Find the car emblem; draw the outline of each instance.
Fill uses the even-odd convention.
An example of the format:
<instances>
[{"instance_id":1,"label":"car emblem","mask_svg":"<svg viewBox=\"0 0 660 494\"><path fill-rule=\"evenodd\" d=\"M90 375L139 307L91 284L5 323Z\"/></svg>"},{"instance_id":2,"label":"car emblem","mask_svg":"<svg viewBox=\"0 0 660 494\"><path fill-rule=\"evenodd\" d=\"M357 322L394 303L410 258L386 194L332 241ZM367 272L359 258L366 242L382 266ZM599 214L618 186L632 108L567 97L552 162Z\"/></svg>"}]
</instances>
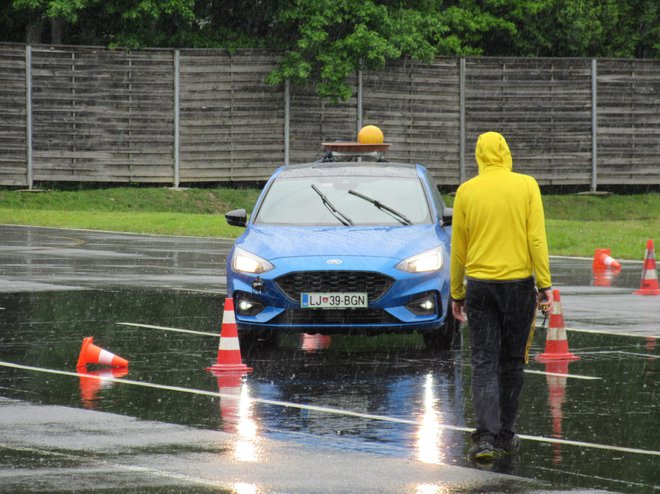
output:
<instances>
[{"instance_id":1,"label":"car emblem","mask_svg":"<svg viewBox=\"0 0 660 494\"><path fill-rule=\"evenodd\" d=\"M342 264L343 261L340 259L328 259L326 262L327 264L336 265Z\"/></svg>"}]
</instances>

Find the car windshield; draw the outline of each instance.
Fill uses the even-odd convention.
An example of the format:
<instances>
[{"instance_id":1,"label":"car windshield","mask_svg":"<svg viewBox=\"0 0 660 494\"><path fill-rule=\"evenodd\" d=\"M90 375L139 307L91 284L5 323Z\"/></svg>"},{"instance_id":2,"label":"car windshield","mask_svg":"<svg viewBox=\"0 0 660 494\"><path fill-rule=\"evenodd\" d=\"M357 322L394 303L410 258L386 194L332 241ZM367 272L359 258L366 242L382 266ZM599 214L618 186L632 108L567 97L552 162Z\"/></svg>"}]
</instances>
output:
<instances>
[{"instance_id":1,"label":"car windshield","mask_svg":"<svg viewBox=\"0 0 660 494\"><path fill-rule=\"evenodd\" d=\"M416 177L334 176L325 176L311 177L289 177L277 179L270 187L254 220L255 224L268 224L314 226L343 226L346 222L338 219L345 216L356 226L383 226L402 225L401 219L363 197L367 197L402 215L413 224L431 223L431 214L421 181ZM341 214L333 214L332 208ZM329 200L332 209L326 205ZM349 193L350 190L359 194Z\"/></svg>"}]
</instances>

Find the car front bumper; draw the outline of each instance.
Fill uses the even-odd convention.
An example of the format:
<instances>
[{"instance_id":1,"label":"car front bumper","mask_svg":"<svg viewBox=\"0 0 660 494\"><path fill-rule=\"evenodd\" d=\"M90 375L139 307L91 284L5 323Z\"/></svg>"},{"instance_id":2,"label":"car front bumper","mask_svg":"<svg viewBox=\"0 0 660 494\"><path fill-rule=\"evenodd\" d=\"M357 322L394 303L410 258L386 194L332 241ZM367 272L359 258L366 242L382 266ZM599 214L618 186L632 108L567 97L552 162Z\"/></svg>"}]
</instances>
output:
<instances>
[{"instance_id":1,"label":"car front bumper","mask_svg":"<svg viewBox=\"0 0 660 494\"><path fill-rule=\"evenodd\" d=\"M271 331L331 334L362 333L368 334L421 332L436 331L443 325L449 300L449 277L446 269L429 273L407 273L391 268L396 262L390 258L361 259L350 260L330 274L348 273L347 276L331 276L333 282L330 288L327 276L321 278L325 281L314 284L316 291L348 292L370 290L373 283L361 282L359 277L386 278L391 282L383 293L377 293L370 299L366 308L346 309L318 309L302 308L298 293L283 287L282 278L292 273L305 273L306 278L316 278L333 270L325 264L309 259L260 275L232 273L228 277L228 293L234 299L238 332ZM314 283L303 282L300 289L304 291Z\"/></svg>"}]
</instances>

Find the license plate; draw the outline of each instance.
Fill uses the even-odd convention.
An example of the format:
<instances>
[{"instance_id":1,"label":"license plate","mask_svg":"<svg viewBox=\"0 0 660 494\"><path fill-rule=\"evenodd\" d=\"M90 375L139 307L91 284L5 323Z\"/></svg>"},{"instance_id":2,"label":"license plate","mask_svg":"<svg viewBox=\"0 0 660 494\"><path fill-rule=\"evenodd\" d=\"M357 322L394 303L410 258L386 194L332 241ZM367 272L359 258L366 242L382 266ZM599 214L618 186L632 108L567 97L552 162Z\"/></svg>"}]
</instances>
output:
<instances>
[{"instance_id":1,"label":"license plate","mask_svg":"<svg viewBox=\"0 0 660 494\"><path fill-rule=\"evenodd\" d=\"M301 308L306 309L333 309L356 308L365 308L368 306L367 293L363 292L344 292L340 293L334 292L311 292L309 293L301 293Z\"/></svg>"}]
</instances>

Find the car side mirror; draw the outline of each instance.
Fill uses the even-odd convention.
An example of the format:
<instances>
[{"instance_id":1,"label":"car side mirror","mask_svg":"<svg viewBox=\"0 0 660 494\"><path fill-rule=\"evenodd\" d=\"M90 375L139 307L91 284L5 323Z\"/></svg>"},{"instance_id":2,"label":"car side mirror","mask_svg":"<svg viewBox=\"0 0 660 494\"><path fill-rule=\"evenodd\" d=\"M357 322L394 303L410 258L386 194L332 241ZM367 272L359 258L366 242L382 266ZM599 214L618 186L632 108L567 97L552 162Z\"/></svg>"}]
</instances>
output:
<instances>
[{"instance_id":1,"label":"car side mirror","mask_svg":"<svg viewBox=\"0 0 660 494\"><path fill-rule=\"evenodd\" d=\"M445 226L449 226L452 224L453 212L453 208L444 208L442 216L442 225Z\"/></svg>"},{"instance_id":2,"label":"car side mirror","mask_svg":"<svg viewBox=\"0 0 660 494\"><path fill-rule=\"evenodd\" d=\"M242 227L246 227L247 223L247 214L245 209L236 209L238 210L233 210L225 214L225 218L228 224L233 226Z\"/></svg>"}]
</instances>

